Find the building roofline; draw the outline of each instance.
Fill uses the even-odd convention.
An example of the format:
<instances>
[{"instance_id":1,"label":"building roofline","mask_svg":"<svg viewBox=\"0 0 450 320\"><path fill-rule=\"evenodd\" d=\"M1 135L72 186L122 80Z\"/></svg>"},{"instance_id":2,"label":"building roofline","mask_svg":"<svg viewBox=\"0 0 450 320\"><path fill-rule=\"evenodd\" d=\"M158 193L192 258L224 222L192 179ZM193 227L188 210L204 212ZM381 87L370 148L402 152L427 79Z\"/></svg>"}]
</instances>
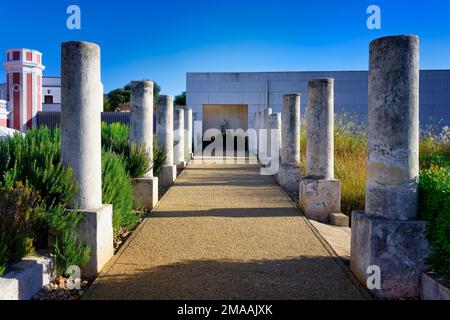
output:
<instances>
[{"instance_id":1,"label":"building roofline","mask_svg":"<svg viewBox=\"0 0 450 320\"><path fill-rule=\"evenodd\" d=\"M292 71L238 71L234 72L230 71L223 72L217 71L212 72L204 71L205 72L200 71L186 72L186 74L229 74L252 73L256 74L273 73L315 73L322 72L320 73L333 72L368 72L368 70L318 70L310 71L312 70L304 71L294 71L290 70ZM450 71L450 69L420 69L420 71Z\"/></svg>"}]
</instances>

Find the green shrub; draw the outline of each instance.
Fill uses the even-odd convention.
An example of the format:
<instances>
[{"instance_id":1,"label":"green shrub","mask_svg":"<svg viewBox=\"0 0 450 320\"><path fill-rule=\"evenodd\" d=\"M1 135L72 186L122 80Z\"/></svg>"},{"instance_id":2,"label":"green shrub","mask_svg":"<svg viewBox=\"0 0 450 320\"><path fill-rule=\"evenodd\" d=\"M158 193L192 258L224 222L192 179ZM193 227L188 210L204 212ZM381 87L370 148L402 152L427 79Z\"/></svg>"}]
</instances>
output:
<instances>
[{"instance_id":1,"label":"green shrub","mask_svg":"<svg viewBox=\"0 0 450 320\"><path fill-rule=\"evenodd\" d=\"M150 161L147 153L143 147L139 145L129 143L129 127L126 125L118 123L114 123L110 125L103 123L102 126L102 149L111 151L122 156L128 173L131 178L141 177L152 168L155 176L159 174L160 169L166 158L167 152L165 148L158 146L155 138L153 144L153 163Z\"/></svg>"},{"instance_id":2,"label":"green shrub","mask_svg":"<svg viewBox=\"0 0 450 320\"><path fill-rule=\"evenodd\" d=\"M103 203L113 204L113 222L114 232L117 233L124 229L129 230L135 227L139 220L139 216L133 212L133 207L132 188L131 181L124 167L122 157L110 151L102 151L102 187Z\"/></svg>"},{"instance_id":3,"label":"green shrub","mask_svg":"<svg viewBox=\"0 0 450 320\"><path fill-rule=\"evenodd\" d=\"M59 206L50 209L45 212L44 217L52 234L55 236L54 251L56 258L56 271L57 275L69 276L65 273L69 266L74 265L82 267L89 261L91 250L88 246L81 244L78 238L77 227L83 216L78 212L74 210L66 210L63 206Z\"/></svg>"},{"instance_id":4,"label":"green shrub","mask_svg":"<svg viewBox=\"0 0 450 320\"><path fill-rule=\"evenodd\" d=\"M0 187L0 276L6 271L8 265L19 260L23 257L33 252L34 225L41 209L39 205L40 199L39 194L32 189L22 185L18 182L14 188L10 188Z\"/></svg>"},{"instance_id":5,"label":"green shrub","mask_svg":"<svg viewBox=\"0 0 450 320\"><path fill-rule=\"evenodd\" d=\"M420 164L422 169L427 169L433 166L446 167L450 167L450 142L441 140L432 136L428 136L421 140L420 147Z\"/></svg>"},{"instance_id":6,"label":"green shrub","mask_svg":"<svg viewBox=\"0 0 450 320\"><path fill-rule=\"evenodd\" d=\"M129 139L129 128L127 125L116 123L109 125L102 123L102 145L103 149L111 151L123 157L124 164L128 173L131 178L136 178L141 177L152 168L148 154L142 146L137 144L130 144Z\"/></svg>"},{"instance_id":7,"label":"green shrub","mask_svg":"<svg viewBox=\"0 0 450 320\"><path fill-rule=\"evenodd\" d=\"M72 169L61 166L60 143L61 133L59 129L51 130L45 127L35 129L31 130L24 136L18 134L8 138L0 142L0 182L9 187L13 187L17 181L21 181L26 185L32 186L35 190L39 190L41 196L47 207L56 205L69 203L73 198L76 192L76 187L72 181Z\"/></svg>"},{"instance_id":8,"label":"green shrub","mask_svg":"<svg viewBox=\"0 0 450 320\"><path fill-rule=\"evenodd\" d=\"M156 139L154 139L153 158L153 175L158 176L162 166L165 161L167 157L167 149L163 146L158 146L156 142Z\"/></svg>"},{"instance_id":9,"label":"green shrub","mask_svg":"<svg viewBox=\"0 0 450 320\"><path fill-rule=\"evenodd\" d=\"M426 231L429 242L434 252L429 259L429 261L434 271L450 276L450 168L443 168L435 166L428 169L422 170L420 176L419 182L420 192L420 213L422 218L427 221L427 226Z\"/></svg>"}]
</instances>

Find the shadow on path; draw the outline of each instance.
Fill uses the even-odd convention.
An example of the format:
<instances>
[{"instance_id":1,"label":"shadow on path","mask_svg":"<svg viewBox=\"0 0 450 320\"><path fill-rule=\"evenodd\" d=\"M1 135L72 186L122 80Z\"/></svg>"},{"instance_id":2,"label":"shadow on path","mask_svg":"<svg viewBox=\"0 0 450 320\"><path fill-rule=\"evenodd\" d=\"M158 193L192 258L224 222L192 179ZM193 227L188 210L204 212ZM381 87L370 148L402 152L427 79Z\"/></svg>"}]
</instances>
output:
<instances>
[{"instance_id":1,"label":"shadow on path","mask_svg":"<svg viewBox=\"0 0 450 320\"><path fill-rule=\"evenodd\" d=\"M364 298L355 286L349 286L345 274L333 272L333 265L337 263L330 257L302 257L277 260L235 261L198 260L182 262L150 268L137 268L133 274L105 275L102 280L102 285L92 289L88 298L115 299L195 299L284 299L288 300L297 299L360 299Z\"/></svg>"}]
</instances>

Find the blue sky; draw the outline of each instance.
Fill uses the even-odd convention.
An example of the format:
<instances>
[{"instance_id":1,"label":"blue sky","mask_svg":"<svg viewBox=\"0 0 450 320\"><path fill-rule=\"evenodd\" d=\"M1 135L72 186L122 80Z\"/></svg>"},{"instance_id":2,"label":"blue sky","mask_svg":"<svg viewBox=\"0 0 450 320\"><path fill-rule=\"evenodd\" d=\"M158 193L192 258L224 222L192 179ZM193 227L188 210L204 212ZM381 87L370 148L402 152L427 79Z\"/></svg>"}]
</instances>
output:
<instances>
[{"instance_id":1,"label":"blue sky","mask_svg":"<svg viewBox=\"0 0 450 320\"><path fill-rule=\"evenodd\" d=\"M258 0L179 0L175 1L131 0L127 1L77 0L46 0L34 1L24 0L20 2L1 0L0 9L0 53L11 47L24 47L41 50L44 54L45 75L60 76L60 45L62 41L81 40L99 43L102 49L102 79L106 91L122 86L131 80L148 79L156 80L161 86L164 93L175 95L185 90L185 72L206 71L277 71L340 70L366 70L368 62L368 43L379 36L407 33L420 35L421 41L421 69L450 69L450 0L324 0L320 1L286 0L270 1ZM366 26L366 8L372 4L380 5L382 12L382 30L369 30ZM72 3L81 7L81 30L67 30L66 25L66 9ZM0 72L0 83L5 81L4 72Z\"/></svg>"}]
</instances>

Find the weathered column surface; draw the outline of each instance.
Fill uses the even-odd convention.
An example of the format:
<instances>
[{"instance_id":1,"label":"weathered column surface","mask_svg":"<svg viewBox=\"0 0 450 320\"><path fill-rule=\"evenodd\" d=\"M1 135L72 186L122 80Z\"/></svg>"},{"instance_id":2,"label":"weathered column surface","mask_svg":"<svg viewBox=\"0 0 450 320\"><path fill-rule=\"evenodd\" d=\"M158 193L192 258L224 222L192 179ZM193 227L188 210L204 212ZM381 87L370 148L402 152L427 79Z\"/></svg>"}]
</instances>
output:
<instances>
[{"instance_id":1,"label":"weathered column surface","mask_svg":"<svg viewBox=\"0 0 450 320\"><path fill-rule=\"evenodd\" d=\"M186 163L184 155L185 154L184 141L184 109L177 107L174 110L174 165L175 165L181 168L185 167Z\"/></svg>"},{"instance_id":2,"label":"weathered column surface","mask_svg":"<svg viewBox=\"0 0 450 320\"><path fill-rule=\"evenodd\" d=\"M278 180L281 186L288 191L297 193L299 190L300 168L300 126L301 122L300 107L301 94L294 93L292 94L283 94L283 108L281 114L281 142L280 163L280 167L278 175Z\"/></svg>"},{"instance_id":3,"label":"weathered column surface","mask_svg":"<svg viewBox=\"0 0 450 320\"><path fill-rule=\"evenodd\" d=\"M308 106L306 112L307 139L306 156L306 176L311 178L330 179L334 179L334 79L315 79L308 82Z\"/></svg>"},{"instance_id":4,"label":"weathered column surface","mask_svg":"<svg viewBox=\"0 0 450 320\"><path fill-rule=\"evenodd\" d=\"M351 269L362 283L366 284L368 266L376 265L380 268L381 289L373 291L376 296L384 298L417 297L419 293L419 281L428 253L427 244L424 235L425 223L417 220L418 193L417 186L418 172L419 116L419 37L407 35L386 37L375 40L370 44L368 119L366 190L366 212L352 212Z\"/></svg>"},{"instance_id":5,"label":"weathered column surface","mask_svg":"<svg viewBox=\"0 0 450 320\"><path fill-rule=\"evenodd\" d=\"M268 108L264 109L263 113L264 129L266 129L266 139L265 143L263 140L264 145L265 144L267 156L271 155L270 154L270 116L272 113L272 108Z\"/></svg>"},{"instance_id":6,"label":"weathered column surface","mask_svg":"<svg viewBox=\"0 0 450 320\"><path fill-rule=\"evenodd\" d=\"M166 150L166 158L160 171L159 176L160 184L165 188L171 185L176 179L176 167L174 164L174 158L173 137L174 131L173 118L174 112L173 99L171 96L161 95L158 100L156 108L156 128L157 142L158 146Z\"/></svg>"},{"instance_id":7,"label":"weathered column surface","mask_svg":"<svg viewBox=\"0 0 450 320\"><path fill-rule=\"evenodd\" d=\"M258 132L259 124L259 112L255 112L254 117L254 124L253 128L249 128L248 134L249 136L248 142L249 144L249 152L254 155L257 154L258 150L258 142L257 135L255 139L254 137L256 136L252 135L251 135L250 131ZM250 138L250 134L252 138L251 140Z\"/></svg>"},{"instance_id":8,"label":"weathered column surface","mask_svg":"<svg viewBox=\"0 0 450 320\"><path fill-rule=\"evenodd\" d=\"M281 113L272 113L270 116L269 120L271 131L271 149L279 155L281 146L281 126L282 128L281 119ZM272 144L277 144L277 148Z\"/></svg>"},{"instance_id":9,"label":"weathered column surface","mask_svg":"<svg viewBox=\"0 0 450 320\"><path fill-rule=\"evenodd\" d=\"M153 165L153 82L149 81L133 81L131 84L131 103L130 126L130 143L136 143L142 145L146 150L149 156L150 165ZM151 169L142 177L132 179L133 187L133 193L134 199L142 205L145 210L151 210L158 203L158 178L153 176L153 169Z\"/></svg>"},{"instance_id":10,"label":"weathered column surface","mask_svg":"<svg viewBox=\"0 0 450 320\"><path fill-rule=\"evenodd\" d=\"M153 82L149 81L131 81L131 102L130 125L130 142L139 144L144 147L148 154L151 162L153 161ZM153 177L153 170L150 170L146 175L146 177Z\"/></svg>"},{"instance_id":11,"label":"weathered column surface","mask_svg":"<svg viewBox=\"0 0 450 320\"><path fill-rule=\"evenodd\" d=\"M184 117L184 126L185 132L184 130L185 152L185 158L188 162L192 159L193 153L192 149L193 143L193 114L192 109L188 108L184 109L185 112Z\"/></svg>"},{"instance_id":12,"label":"weathered column surface","mask_svg":"<svg viewBox=\"0 0 450 320\"><path fill-rule=\"evenodd\" d=\"M340 181L334 178L334 79L328 78L322 79L314 79L308 82L308 104L306 114L307 138L306 163L306 177L301 180L299 188L300 206L308 218L324 222L328 222L332 214L340 214Z\"/></svg>"},{"instance_id":13,"label":"weathered column surface","mask_svg":"<svg viewBox=\"0 0 450 320\"><path fill-rule=\"evenodd\" d=\"M81 241L91 247L91 260L82 270L83 276L94 277L112 256L113 250L112 205L102 205L101 162L101 111L103 103L103 89L100 77L100 48L96 44L84 42L66 42L62 44L61 69L61 156L63 164L72 168L73 172L73 178L78 186L73 205L84 215L79 227L79 237Z\"/></svg>"}]
</instances>

